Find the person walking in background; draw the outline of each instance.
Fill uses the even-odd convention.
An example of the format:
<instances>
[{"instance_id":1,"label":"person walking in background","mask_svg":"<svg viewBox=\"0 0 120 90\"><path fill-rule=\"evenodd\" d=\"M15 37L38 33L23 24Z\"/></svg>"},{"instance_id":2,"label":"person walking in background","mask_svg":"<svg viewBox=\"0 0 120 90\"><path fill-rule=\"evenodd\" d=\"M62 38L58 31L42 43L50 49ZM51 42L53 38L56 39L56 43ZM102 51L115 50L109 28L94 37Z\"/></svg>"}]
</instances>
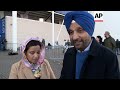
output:
<instances>
[{"instance_id":1,"label":"person walking in background","mask_svg":"<svg viewBox=\"0 0 120 90\"><path fill-rule=\"evenodd\" d=\"M45 47L45 39L42 39L42 43L44 44Z\"/></svg>"},{"instance_id":2,"label":"person walking in background","mask_svg":"<svg viewBox=\"0 0 120 90\"><path fill-rule=\"evenodd\" d=\"M22 43L20 47L20 50L23 56L21 60L17 62L12 65L9 77L9 79L54 79L56 78L52 69L48 61L48 60L45 59L45 47L43 43L41 43L38 37L34 38L29 38Z\"/></svg>"},{"instance_id":3,"label":"person walking in background","mask_svg":"<svg viewBox=\"0 0 120 90\"><path fill-rule=\"evenodd\" d=\"M103 45L102 38L101 36L96 36L96 38L97 42L101 44L102 45Z\"/></svg>"},{"instance_id":4,"label":"person walking in background","mask_svg":"<svg viewBox=\"0 0 120 90\"><path fill-rule=\"evenodd\" d=\"M104 42L104 46L111 50L115 53L116 51L116 43L114 38L112 36L111 38L110 32L106 31L104 35L105 37Z\"/></svg>"},{"instance_id":5,"label":"person walking in background","mask_svg":"<svg viewBox=\"0 0 120 90\"><path fill-rule=\"evenodd\" d=\"M120 42L117 38L116 43L116 54L119 55L120 55L119 51L120 53Z\"/></svg>"}]
</instances>

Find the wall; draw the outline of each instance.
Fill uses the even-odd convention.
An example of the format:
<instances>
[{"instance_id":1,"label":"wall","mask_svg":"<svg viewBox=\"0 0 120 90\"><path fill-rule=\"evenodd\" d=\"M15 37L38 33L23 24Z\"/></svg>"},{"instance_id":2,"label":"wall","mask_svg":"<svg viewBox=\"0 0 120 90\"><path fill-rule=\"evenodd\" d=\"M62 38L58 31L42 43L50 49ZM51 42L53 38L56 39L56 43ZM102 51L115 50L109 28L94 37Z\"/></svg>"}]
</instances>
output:
<instances>
[{"instance_id":1,"label":"wall","mask_svg":"<svg viewBox=\"0 0 120 90\"><path fill-rule=\"evenodd\" d=\"M17 21L17 34L18 46L19 48L19 45L26 37L31 36L29 37L36 36L37 36L41 38L45 38L46 45L50 42L52 45L52 23L46 22L42 22L34 20L25 19L21 18L18 18ZM11 49L12 47L12 17L10 16L6 16L6 37L8 45L7 44L7 49ZM60 45L64 45L64 39L67 39L65 40L69 39L69 36L66 30L65 26L63 26L61 32L60 36L58 41ZM59 24L55 24L55 39L54 37L55 41L56 41L58 33L60 29L61 25Z\"/></svg>"}]
</instances>

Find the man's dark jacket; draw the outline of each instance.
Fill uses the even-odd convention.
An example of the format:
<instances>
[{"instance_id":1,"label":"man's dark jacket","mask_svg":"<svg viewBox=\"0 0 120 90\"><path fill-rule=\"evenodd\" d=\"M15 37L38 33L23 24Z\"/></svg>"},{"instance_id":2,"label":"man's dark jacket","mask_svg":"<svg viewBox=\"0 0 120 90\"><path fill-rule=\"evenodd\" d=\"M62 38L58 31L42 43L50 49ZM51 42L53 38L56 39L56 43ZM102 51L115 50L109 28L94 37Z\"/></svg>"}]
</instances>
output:
<instances>
[{"instance_id":1,"label":"man's dark jacket","mask_svg":"<svg viewBox=\"0 0 120 90\"><path fill-rule=\"evenodd\" d=\"M117 56L111 51L103 46L97 43L97 42L94 37L93 40L93 41L90 47L90 49L89 54L82 67L80 77L82 79L119 79L119 68ZM69 48L66 52L64 57L62 70L61 73L60 79L75 79L76 62L76 56L77 50L73 47L74 48Z\"/></svg>"}]
</instances>

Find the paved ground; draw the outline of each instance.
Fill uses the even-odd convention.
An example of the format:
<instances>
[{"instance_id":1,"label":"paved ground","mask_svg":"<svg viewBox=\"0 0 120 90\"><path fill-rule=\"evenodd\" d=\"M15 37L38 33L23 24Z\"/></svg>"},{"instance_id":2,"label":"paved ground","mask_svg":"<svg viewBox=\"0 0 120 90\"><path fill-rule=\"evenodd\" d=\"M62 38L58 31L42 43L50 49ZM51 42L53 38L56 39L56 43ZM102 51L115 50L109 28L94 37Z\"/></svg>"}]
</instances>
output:
<instances>
[{"instance_id":1,"label":"paved ground","mask_svg":"<svg viewBox=\"0 0 120 90\"><path fill-rule=\"evenodd\" d=\"M12 64L20 60L21 59L21 55L20 54L18 55L14 55L10 56L8 55L8 51L3 51L1 52L0 50L0 79L8 79L9 74L10 70ZM49 54L48 53L50 51L47 51L46 55L47 54L46 57L51 65L52 68L57 78L61 77L60 76L60 72L62 68L62 66L61 61L62 63L61 55L63 59L63 54L62 52L60 57L59 55L60 59L53 59L52 60L53 56L51 56L51 59L49 59L47 58L51 55ZM120 63L120 55L118 55L118 58L119 62ZM119 63L119 66L120 66L120 64Z\"/></svg>"},{"instance_id":2,"label":"paved ground","mask_svg":"<svg viewBox=\"0 0 120 90\"><path fill-rule=\"evenodd\" d=\"M20 60L21 59L21 55L20 54L18 55L8 55L8 51L3 51L1 52L0 50L0 79L7 79L9 76L10 71L11 67L12 64ZM57 78L59 78L61 69L62 68L61 61L62 63L62 59L58 60L54 59L52 60L47 58L49 57L46 57L51 65L52 68Z\"/></svg>"}]
</instances>

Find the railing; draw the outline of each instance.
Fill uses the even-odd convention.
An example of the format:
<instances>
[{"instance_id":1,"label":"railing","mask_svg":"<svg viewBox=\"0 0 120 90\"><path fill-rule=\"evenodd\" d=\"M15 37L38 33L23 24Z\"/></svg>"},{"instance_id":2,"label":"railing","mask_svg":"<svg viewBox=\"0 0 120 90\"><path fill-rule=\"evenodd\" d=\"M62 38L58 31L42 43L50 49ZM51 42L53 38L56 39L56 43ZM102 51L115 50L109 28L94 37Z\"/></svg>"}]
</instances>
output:
<instances>
[{"instance_id":1,"label":"railing","mask_svg":"<svg viewBox=\"0 0 120 90\"><path fill-rule=\"evenodd\" d=\"M46 46L45 51L46 54L45 55L47 59L56 60L63 60L64 56L64 54L68 48L72 47L70 46L53 46L55 47L51 46ZM12 50L12 47L13 43L7 43L6 48L8 50ZM18 48L17 48L19 51L19 44L17 44Z\"/></svg>"},{"instance_id":2,"label":"railing","mask_svg":"<svg viewBox=\"0 0 120 90\"><path fill-rule=\"evenodd\" d=\"M47 46L46 49L46 58L54 60L63 60L64 56L64 53L68 50L66 49L70 48L74 46L53 46L55 47L51 46Z\"/></svg>"},{"instance_id":3,"label":"railing","mask_svg":"<svg viewBox=\"0 0 120 90\"><path fill-rule=\"evenodd\" d=\"M46 57L47 59L56 60L63 60L64 54L63 52L64 48L63 46L53 46L55 47L51 46L47 46L45 50L46 52Z\"/></svg>"}]
</instances>

